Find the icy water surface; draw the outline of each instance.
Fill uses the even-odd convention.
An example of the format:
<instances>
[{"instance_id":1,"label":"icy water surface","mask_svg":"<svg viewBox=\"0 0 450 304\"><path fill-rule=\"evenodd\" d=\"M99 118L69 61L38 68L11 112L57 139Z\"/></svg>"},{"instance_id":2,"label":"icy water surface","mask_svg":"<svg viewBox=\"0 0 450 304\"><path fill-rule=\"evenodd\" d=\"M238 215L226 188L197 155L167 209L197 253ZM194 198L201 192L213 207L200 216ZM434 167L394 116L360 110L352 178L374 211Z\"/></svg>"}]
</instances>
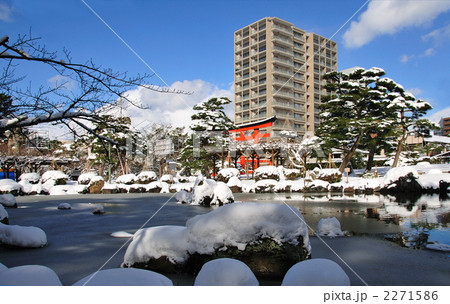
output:
<instances>
[{"instance_id":1,"label":"icy water surface","mask_svg":"<svg viewBox=\"0 0 450 304\"><path fill-rule=\"evenodd\" d=\"M177 204L172 194L117 194L111 195L45 196L18 197L19 209L8 209L10 225L35 226L42 228L47 233L48 243L47 247L36 249L13 249L0 247L0 262L9 267L31 264L45 265L56 271L64 285L70 285L87 275L96 271L102 267L109 268L119 267L123 260L129 239L110 237L111 233L121 231L133 233L139 228L163 225L184 225L188 219L196 215L210 212L213 208ZM320 218L335 217L340 221L342 229L364 239L347 238L333 241L336 247L343 246L341 250L346 250L344 242L351 242L361 244L367 241L364 236L399 232L419 226L428 226L440 243L448 243L449 237L448 224L450 208L450 201L434 196L423 196L415 202L396 203L394 198L374 195L356 196L307 196L300 194L282 193L284 194L235 194L236 201L265 203L272 202L289 205L299 209L304 215L306 223L314 231ZM178 276L174 281L174 285L191 285L193 278ZM103 204L106 213L102 215L92 215L93 204ZM315 245L318 241L313 238L313 255L328 257L328 252L314 251L320 244ZM57 206L64 201L71 204L72 210L58 210ZM403 248L396 248L394 244L389 249L402 252ZM350 257L356 253L349 252ZM427 256L431 253L420 253ZM441 253L440 258L445 258Z\"/></svg>"}]
</instances>

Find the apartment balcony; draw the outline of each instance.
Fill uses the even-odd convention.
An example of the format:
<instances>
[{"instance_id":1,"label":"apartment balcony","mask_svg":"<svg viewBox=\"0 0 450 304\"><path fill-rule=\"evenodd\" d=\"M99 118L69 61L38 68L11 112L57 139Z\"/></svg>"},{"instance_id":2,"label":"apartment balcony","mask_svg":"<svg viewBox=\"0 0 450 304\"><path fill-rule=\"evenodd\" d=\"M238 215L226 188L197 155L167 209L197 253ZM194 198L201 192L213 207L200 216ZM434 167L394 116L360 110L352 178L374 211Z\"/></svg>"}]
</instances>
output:
<instances>
[{"instance_id":1,"label":"apartment balcony","mask_svg":"<svg viewBox=\"0 0 450 304\"><path fill-rule=\"evenodd\" d=\"M281 46L274 45L273 50L274 53L277 53L282 54L286 56L292 57L293 55L293 53L291 49L288 49L284 47L279 47Z\"/></svg>"},{"instance_id":2,"label":"apartment balcony","mask_svg":"<svg viewBox=\"0 0 450 304\"><path fill-rule=\"evenodd\" d=\"M273 69L273 73L276 74L277 74L289 77L290 78L293 74L293 72L289 70L282 69L275 67Z\"/></svg>"},{"instance_id":3,"label":"apartment balcony","mask_svg":"<svg viewBox=\"0 0 450 304\"><path fill-rule=\"evenodd\" d=\"M273 24L272 28L274 32L280 32L285 33L290 35L294 34L293 33L292 29L281 26L274 24Z\"/></svg>"},{"instance_id":4,"label":"apartment balcony","mask_svg":"<svg viewBox=\"0 0 450 304\"><path fill-rule=\"evenodd\" d=\"M293 97L293 94L290 92L283 91L277 90L273 90L273 92L272 92L274 96L288 97L291 98Z\"/></svg>"},{"instance_id":5,"label":"apartment balcony","mask_svg":"<svg viewBox=\"0 0 450 304\"><path fill-rule=\"evenodd\" d=\"M275 108L279 108L292 109L294 105L291 103L282 102L276 101L275 100L272 102L272 106Z\"/></svg>"},{"instance_id":6,"label":"apartment balcony","mask_svg":"<svg viewBox=\"0 0 450 304\"><path fill-rule=\"evenodd\" d=\"M293 84L291 80L287 79L286 80L282 79L276 79L274 78L272 82L275 85L291 88L292 89Z\"/></svg>"},{"instance_id":7,"label":"apartment balcony","mask_svg":"<svg viewBox=\"0 0 450 304\"><path fill-rule=\"evenodd\" d=\"M274 56L273 58L273 62L287 67L292 67L293 63L293 61L292 60L288 60L280 58L281 57Z\"/></svg>"},{"instance_id":8,"label":"apartment balcony","mask_svg":"<svg viewBox=\"0 0 450 304\"><path fill-rule=\"evenodd\" d=\"M280 44L287 45L285 46L292 47L293 43L293 41L285 38L283 38L277 35L274 35L272 39Z\"/></svg>"}]
</instances>

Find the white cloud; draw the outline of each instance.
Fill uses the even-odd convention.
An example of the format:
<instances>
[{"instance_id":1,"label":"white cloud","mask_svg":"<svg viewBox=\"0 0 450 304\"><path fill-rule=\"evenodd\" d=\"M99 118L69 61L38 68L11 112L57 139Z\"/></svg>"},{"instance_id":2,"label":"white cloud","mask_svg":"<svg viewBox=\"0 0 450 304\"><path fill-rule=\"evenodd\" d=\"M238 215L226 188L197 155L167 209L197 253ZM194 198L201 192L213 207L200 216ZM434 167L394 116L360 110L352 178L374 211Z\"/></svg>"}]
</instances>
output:
<instances>
[{"instance_id":1,"label":"white cloud","mask_svg":"<svg viewBox=\"0 0 450 304\"><path fill-rule=\"evenodd\" d=\"M450 117L450 107L444 109L434 113L431 115L430 115L429 119L437 123L439 122L441 118L446 117Z\"/></svg>"},{"instance_id":2,"label":"white cloud","mask_svg":"<svg viewBox=\"0 0 450 304\"><path fill-rule=\"evenodd\" d=\"M47 80L47 81L50 85L55 87L60 86L65 89L70 90L74 89L76 85L74 80L69 77L60 75L56 75L48 79Z\"/></svg>"},{"instance_id":3,"label":"white cloud","mask_svg":"<svg viewBox=\"0 0 450 304\"><path fill-rule=\"evenodd\" d=\"M133 125L139 129L154 123L162 123L182 127L188 127L191 123L190 117L194 114L192 107L197 104L213 97L227 97L233 100L234 93L232 89L221 89L213 84L203 80L198 79L196 80L185 80L181 82L176 82L171 85L170 88L182 90L188 92L195 92L191 95L172 94L166 93L160 93L142 88L140 88L128 92L128 98L137 103L149 108L143 109L128 105L122 114L131 117ZM226 109L227 114L232 120L234 107L231 103Z\"/></svg>"},{"instance_id":4,"label":"white cloud","mask_svg":"<svg viewBox=\"0 0 450 304\"><path fill-rule=\"evenodd\" d=\"M423 57L427 57L435 55L436 51L432 48L428 48L421 56Z\"/></svg>"},{"instance_id":5,"label":"white cloud","mask_svg":"<svg viewBox=\"0 0 450 304\"><path fill-rule=\"evenodd\" d=\"M405 63L409 61L414 58L414 55L409 55L403 54L400 59L400 62Z\"/></svg>"},{"instance_id":6,"label":"white cloud","mask_svg":"<svg viewBox=\"0 0 450 304\"><path fill-rule=\"evenodd\" d=\"M9 22L12 21L12 15L13 9L11 5L10 5L6 2L0 2L0 20L5 22Z\"/></svg>"},{"instance_id":7,"label":"white cloud","mask_svg":"<svg viewBox=\"0 0 450 304\"><path fill-rule=\"evenodd\" d=\"M406 89L407 92L409 92L415 96L418 96L422 94L422 90L419 88L412 88L410 89Z\"/></svg>"},{"instance_id":8,"label":"white cloud","mask_svg":"<svg viewBox=\"0 0 450 304\"><path fill-rule=\"evenodd\" d=\"M423 25L431 21L440 14L450 9L450 1L406 1L392 0L378 1L372 0L369 4L367 10L361 14L357 21L352 22L349 29L344 33L343 38L345 46L350 47L360 47L370 42L378 36L388 34L394 34L407 27Z\"/></svg>"},{"instance_id":9,"label":"white cloud","mask_svg":"<svg viewBox=\"0 0 450 304\"><path fill-rule=\"evenodd\" d=\"M447 25L441 28L434 30L431 32L427 34L422 36L422 40L428 42L426 41L431 41L437 45L438 45L447 40L450 40L450 24Z\"/></svg>"}]
</instances>

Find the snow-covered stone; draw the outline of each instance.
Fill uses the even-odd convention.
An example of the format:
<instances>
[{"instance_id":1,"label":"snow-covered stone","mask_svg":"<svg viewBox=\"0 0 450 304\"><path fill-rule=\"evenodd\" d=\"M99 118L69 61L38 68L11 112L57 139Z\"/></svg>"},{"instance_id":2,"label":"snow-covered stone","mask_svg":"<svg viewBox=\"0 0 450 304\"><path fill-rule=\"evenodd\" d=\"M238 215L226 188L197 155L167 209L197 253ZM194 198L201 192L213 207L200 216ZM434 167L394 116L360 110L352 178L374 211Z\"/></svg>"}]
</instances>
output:
<instances>
[{"instance_id":1,"label":"snow-covered stone","mask_svg":"<svg viewBox=\"0 0 450 304\"><path fill-rule=\"evenodd\" d=\"M118 192L118 188L117 184L111 183L109 183L105 182L101 190L102 192L102 194L114 194Z\"/></svg>"},{"instance_id":2,"label":"snow-covered stone","mask_svg":"<svg viewBox=\"0 0 450 304\"><path fill-rule=\"evenodd\" d=\"M64 210L69 210L71 209L71 205L68 203L60 203L57 208L57 209Z\"/></svg>"},{"instance_id":3,"label":"snow-covered stone","mask_svg":"<svg viewBox=\"0 0 450 304\"><path fill-rule=\"evenodd\" d=\"M164 182L170 184L174 184L176 182L176 178L173 177L173 175L167 174L166 175L162 175L160 179L161 182Z\"/></svg>"},{"instance_id":4,"label":"snow-covered stone","mask_svg":"<svg viewBox=\"0 0 450 304\"><path fill-rule=\"evenodd\" d=\"M230 177L227 183L227 185L233 193L237 193L242 192L242 184L241 180L237 177L235 176L231 176L233 177Z\"/></svg>"},{"instance_id":5,"label":"snow-covered stone","mask_svg":"<svg viewBox=\"0 0 450 304\"><path fill-rule=\"evenodd\" d=\"M55 170L51 170L53 171L48 171L43 174L41 179L44 184L50 181L53 181L53 184L56 185L65 185L69 179L69 176L61 171Z\"/></svg>"},{"instance_id":6,"label":"snow-covered stone","mask_svg":"<svg viewBox=\"0 0 450 304\"><path fill-rule=\"evenodd\" d=\"M259 286L259 282L249 267L239 260L227 258L220 258L208 262L204 264L197 276L194 283L194 286Z\"/></svg>"},{"instance_id":7,"label":"snow-covered stone","mask_svg":"<svg viewBox=\"0 0 450 304\"><path fill-rule=\"evenodd\" d=\"M90 179L90 182L88 186L88 192L91 194L101 194L102 192L103 187L105 183L103 177L99 176L95 176Z\"/></svg>"},{"instance_id":8,"label":"snow-covered stone","mask_svg":"<svg viewBox=\"0 0 450 304\"><path fill-rule=\"evenodd\" d=\"M319 221L317 229L317 234L321 236L334 237L339 236L343 236L344 234L341 229L341 227L340 223L335 216L331 218L329 217L327 218L323 218Z\"/></svg>"},{"instance_id":9,"label":"snow-covered stone","mask_svg":"<svg viewBox=\"0 0 450 304\"><path fill-rule=\"evenodd\" d=\"M51 269L45 266L37 265L24 265L10 268L0 271L0 286L62 286L61 282L59 278L55 272Z\"/></svg>"},{"instance_id":10,"label":"snow-covered stone","mask_svg":"<svg viewBox=\"0 0 450 304\"><path fill-rule=\"evenodd\" d=\"M255 184L255 192L258 193L273 193L278 187L278 181L273 179L261 179L263 180L258 180Z\"/></svg>"},{"instance_id":11,"label":"snow-covered stone","mask_svg":"<svg viewBox=\"0 0 450 304\"><path fill-rule=\"evenodd\" d=\"M318 179L316 179L309 183L307 183L307 185L303 190L303 191L317 193L324 192L328 192L329 183L326 181Z\"/></svg>"},{"instance_id":12,"label":"snow-covered stone","mask_svg":"<svg viewBox=\"0 0 450 304\"><path fill-rule=\"evenodd\" d=\"M440 170L434 169L428 172L428 173L420 175L418 179L418 182L424 190L429 191L435 192L439 190L440 186L440 181L442 180L443 182L450 183L450 174L448 173L442 173L442 171L439 173Z\"/></svg>"},{"instance_id":13,"label":"snow-covered stone","mask_svg":"<svg viewBox=\"0 0 450 304\"><path fill-rule=\"evenodd\" d=\"M140 184L148 184L152 182L157 181L157 174L153 171L141 171L133 181L131 184L135 182L139 183Z\"/></svg>"},{"instance_id":14,"label":"snow-covered stone","mask_svg":"<svg viewBox=\"0 0 450 304\"><path fill-rule=\"evenodd\" d=\"M343 269L335 262L327 259L312 259L300 262L296 264L289 269L284 278L281 285L284 286L350 286L350 279Z\"/></svg>"},{"instance_id":15,"label":"snow-covered stone","mask_svg":"<svg viewBox=\"0 0 450 304\"><path fill-rule=\"evenodd\" d=\"M7 211L4 209L3 205L0 204L0 223L5 224L5 225L9 224L9 220Z\"/></svg>"},{"instance_id":16,"label":"snow-covered stone","mask_svg":"<svg viewBox=\"0 0 450 304\"><path fill-rule=\"evenodd\" d=\"M217 181L220 181L226 183L233 177L239 178L240 174L238 169L234 168L226 168L219 170L219 172L217 174Z\"/></svg>"},{"instance_id":17,"label":"snow-covered stone","mask_svg":"<svg viewBox=\"0 0 450 304\"><path fill-rule=\"evenodd\" d=\"M406 194L410 195L416 193L420 193L422 189L421 185L417 181L419 177L417 170L411 167L397 167L389 170L384 177L384 178L380 185L382 193L393 193L393 192Z\"/></svg>"},{"instance_id":18,"label":"snow-covered stone","mask_svg":"<svg viewBox=\"0 0 450 304\"><path fill-rule=\"evenodd\" d=\"M183 204L190 204L192 199L191 195L192 194L184 190L179 190L181 191L178 191L175 197L176 201Z\"/></svg>"},{"instance_id":19,"label":"snow-covered stone","mask_svg":"<svg viewBox=\"0 0 450 304\"><path fill-rule=\"evenodd\" d=\"M220 206L234 202L234 197L231 190L230 189L224 182L217 182L214 188L213 192L214 196L212 202L211 200L211 205L218 205Z\"/></svg>"},{"instance_id":20,"label":"snow-covered stone","mask_svg":"<svg viewBox=\"0 0 450 304\"><path fill-rule=\"evenodd\" d=\"M21 181L25 181L31 184L36 184L40 181L41 177L38 173L25 173L21 174L18 180Z\"/></svg>"},{"instance_id":21,"label":"snow-covered stone","mask_svg":"<svg viewBox=\"0 0 450 304\"><path fill-rule=\"evenodd\" d=\"M0 196L0 205L1 203L4 207L11 208L17 208L17 204L15 196L14 196L10 194L3 194L1 195Z\"/></svg>"},{"instance_id":22,"label":"snow-covered stone","mask_svg":"<svg viewBox=\"0 0 450 304\"><path fill-rule=\"evenodd\" d=\"M211 203L214 197L214 189L217 183L213 180L207 179L200 177L193 189L192 200L192 204L195 205L199 205L210 206Z\"/></svg>"},{"instance_id":23,"label":"snow-covered stone","mask_svg":"<svg viewBox=\"0 0 450 304\"><path fill-rule=\"evenodd\" d=\"M4 179L0 180L0 194L11 194L17 196L18 194L19 196L22 191L22 188L20 184L10 179Z\"/></svg>"},{"instance_id":24,"label":"snow-covered stone","mask_svg":"<svg viewBox=\"0 0 450 304\"><path fill-rule=\"evenodd\" d=\"M316 174L315 178L321 180L325 181L329 183L339 182L341 180L342 176L342 175L338 169L322 169Z\"/></svg>"},{"instance_id":25,"label":"snow-covered stone","mask_svg":"<svg viewBox=\"0 0 450 304\"><path fill-rule=\"evenodd\" d=\"M127 232L121 231L117 231L119 232L114 232L110 235L111 237L120 238L130 238L134 236L135 235Z\"/></svg>"},{"instance_id":26,"label":"snow-covered stone","mask_svg":"<svg viewBox=\"0 0 450 304\"><path fill-rule=\"evenodd\" d=\"M127 268L117 268L113 269L109 269L98 271L76 282L73 286L173 286L172 281L166 277L158 273L152 271L139 269Z\"/></svg>"},{"instance_id":27,"label":"snow-covered stone","mask_svg":"<svg viewBox=\"0 0 450 304\"><path fill-rule=\"evenodd\" d=\"M99 204L94 204L93 207L93 214L104 214L105 212L103 205Z\"/></svg>"},{"instance_id":28,"label":"snow-covered stone","mask_svg":"<svg viewBox=\"0 0 450 304\"><path fill-rule=\"evenodd\" d=\"M258 167L255 171L254 176L255 181L257 181L265 179L272 179L278 181L280 180L280 175L278 170L277 167L273 166L260 166L262 167Z\"/></svg>"},{"instance_id":29,"label":"snow-covered stone","mask_svg":"<svg viewBox=\"0 0 450 304\"><path fill-rule=\"evenodd\" d=\"M119 184L131 185L134 184L137 178L135 174L125 174L127 175L122 175L117 178L116 182Z\"/></svg>"},{"instance_id":30,"label":"snow-covered stone","mask_svg":"<svg viewBox=\"0 0 450 304\"><path fill-rule=\"evenodd\" d=\"M15 247L32 248L37 248L45 246L47 243L47 237L44 231L37 227L27 226L9 225L5 225L0 223L0 243L4 245Z\"/></svg>"},{"instance_id":31,"label":"snow-covered stone","mask_svg":"<svg viewBox=\"0 0 450 304\"><path fill-rule=\"evenodd\" d=\"M91 179L99 175L96 174L98 173L92 172L87 172L89 173L84 173L79 176L77 180L78 183L84 185L88 185L91 181Z\"/></svg>"}]
</instances>

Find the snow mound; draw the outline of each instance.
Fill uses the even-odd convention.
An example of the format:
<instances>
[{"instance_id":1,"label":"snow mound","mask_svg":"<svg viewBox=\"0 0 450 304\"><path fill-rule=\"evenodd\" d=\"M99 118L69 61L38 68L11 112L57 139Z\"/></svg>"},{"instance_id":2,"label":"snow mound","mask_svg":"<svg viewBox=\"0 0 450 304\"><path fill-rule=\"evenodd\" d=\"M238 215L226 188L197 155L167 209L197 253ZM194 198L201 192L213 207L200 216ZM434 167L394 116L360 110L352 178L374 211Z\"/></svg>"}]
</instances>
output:
<instances>
[{"instance_id":1,"label":"snow mound","mask_svg":"<svg viewBox=\"0 0 450 304\"><path fill-rule=\"evenodd\" d=\"M134 236L133 234L126 232L122 231L118 231L118 232L111 233L110 237L121 238L129 238Z\"/></svg>"},{"instance_id":2,"label":"snow mound","mask_svg":"<svg viewBox=\"0 0 450 304\"><path fill-rule=\"evenodd\" d=\"M204 264L197 276L194 283L194 286L259 286L259 282L249 267L244 263L236 259L224 258L220 258L208 262Z\"/></svg>"},{"instance_id":3,"label":"snow mound","mask_svg":"<svg viewBox=\"0 0 450 304\"><path fill-rule=\"evenodd\" d=\"M19 180L20 181L24 181L28 182L32 184L36 184L40 181L41 177L38 173L24 173L20 175Z\"/></svg>"},{"instance_id":4,"label":"snow mound","mask_svg":"<svg viewBox=\"0 0 450 304\"><path fill-rule=\"evenodd\" d=\"M137 178L135 174L125 174L127 175L122 175L117 178L116 182L119 184L124 184L129 185L134 184Z\"/></svg>"},{"instance_id":5,"label":"snow mound","mask_svg":"<svg viewBox=\"0 0 450 304\"><path fill-rule=\"evenodd\" d=\"M9 225L5 225L0 222L0 243L6 245L15 247L32 248L37 248L45 246L47 243L47 236L43 230L37 227L27 226Z\"/></svg>"},{"instance_id":6,"label":"snow mound","mask_svg":"<svg viewBox=\"0 0 450 304\"><path fill-rule=\"evenodd\" d=\"M334 216L333 218L327 217L329 218L323 218L319 221L317 230L317 234L321 236L334 237L338 236L342 236L344 235L341 229L341 226L338 220Z\"/></svg>"},{"instance_id":7,"label":"snow mound","mask_svg":"<svg viewBox=\"0 0 450 304\"><path fill-rule=\"evenodd\" d=\"M230 187L237 187L242 188L242 183L240 179L238 177L234 176L232 177L230 177L227 183L227 186Z\"/></svg>"},{"instance_id":8,"label":"snow mound","mask_svg":"<svg viewBox=\"0 0 450 304\"><path fill-rule=\"evenodd\" d=\"M21 190L22 189L20 184L10 179L4 179L0 180L0 193L7 193L7 194L11 193L15 193L19 194Z\"/></svg>"},{"instance_id":9,"label":"snow mound","mask_svg":"<svg viewBox=\"0 0 450 304\"><path fill-rule=\"evenodd\" d=\"M230 189L225 183L221 182L217 182L215 186L213 191L214 197L212 201L211 200L211 205L222 205L232 203L234 202L234 197L231 190Z\"/></svg>"},{"instance_id":10,"label":"snow mound","mask_svg":"<svg viewBox=\"0 0 450 304\"><path fill-rule=\"evenodd\" d=\"M280 178L280 174L278 168L274 166L261 166L263 167L259 167L255 170L254 177L254 178L256 181L264 179L274 179L278 181Z\"/></svg>"},{"instance_id":11,"label":"snow mound","mask_svg":"<svg viewBox=\"0 0 450 304\"><path fill-rule=\"evenodd\" d=\"M179 190L181 191L178 191L175 197L176 201L180 203L184 203L188 204L191 203L192 198L190 193L184 190Z\"/></svg>"},{"instance_id":12,"label":"snow mound","mask_svg":"<svg viewBox=\"0 0 450 304\"><path fill-rule=\"evenodd\" d=\"M55 170L53 171L49 171L45 172L42 176L42 182L45 183L51 180L55 181L59 180L63 180L65 181L69 179L69 176L61 171L57 171Z\"/></svg>"},{"instance_id":13,"label":"snow mound","mask_svg":"<svg viewBox=\"0 0 450 304\"><path fill-rule=\"evenodd\" d=\"M60 203L57 208L58 209L63 210L67 210L71 209L71 205L68 203Z\"/></svg>"},{"instance_id":14,"label":"snow mound","mask_svg":"<svg viewBox=\"0 0 450 304\"><path fill-rule=\"evenodd\" d=\"M14 208L12 207L17 207L17 204L16 199L13 195L9 194L2 194L4 195L0 195L0 204L1 204L5 207Z\"/></svg>"},{"instance_id":15,"label":"snow mound","mask_svg":"<svg viewBox=\"0 0 450 304\"><path fill-rule=\"evenodd\" d=\"M209 205L213 199L214 195L214 189L216 185L216 183L214 180L199 178L199 180L195 183L196 185L193 190L192 199L192 204L195 205Z\"/></svg>"},{"instance_id":16,"label":"snow mound","mask_svg":"<svg viewBox=\"0 0 450 304\"><path fill-rule=\"evenodd\" d=\"M435 173L437 169L432 169L434 170L431 170L426 174L419 175L418 182L422 187L423 189L432 190L438 190L440 186L439 185L439 184L441 180L445 182L450 183L450 174L448 173Z\"/></svg>"},{"instance_id":17,"label":"snow mound","mask_svg":"<svg viewBox=\"0 0 450 304\"><path fill-rule=\"evenodd\" d=\"M113 269L109 269L98 271L76 282L73 286L173 286L172 281L166 277L158 273L148 270L129 268L117 268Z\"/></svg>"},{"instance_id":18,"label":"snow mound","mask_svg":"<svg viewBox=\"0 0 450 304\"><path fill-rule=\"evenodd\" d=\"M138 230L135 234L132 241L128 247L125 254L124 261L124 265L132 265L136 263L146 262L150 258L158 259L163 256L167 257L171 263L184 263L188 257L187 249L188 245L186 238L186 228L181 226L176 226L168 225L164 226L152 227Z\"/></svg>"},{"instance_id":19,"label":"snow mound","mask_svg":"<svg viewBox=\"0 0 450 304\"><path fill-rule=\"evenodd\" d=\"M91 179L98 175L94 172L87 172L89 173L84 173L79 176L77 180L78 184L88 185L91 181Z\"/></svg>"},{"instance_id":20,"label":"snow mound","mask_svg":"<svg viewBox=\"0 0 450 304\"><path fill-rule=\"evenodd\" d=\"M103 214L105 213L103 205L99 204L95 204L93 205L94 211L93 209L93 214Z\"/></svg>"},{"instance_id":21,"label":"snow mound","mask_svg":"<svg viewBox=\"0 0 450 304\"><path fill-rule=\"evenodd\" d=\"M326 259L313 259L300 262L291 267L286 274L282 282L281 286L350 286L350 279L342 268L336 262Z\"/></svg>"},{"instance_id":22,"label":"snow mound","mask_svg":"<svg viewBox=\"0 0 450 304\"><path fill-rule=\"evenodd\" d=\"M47 267L39 265L26 265L22 266L14 267L3 270L0 273L0 286L62 286L61 282L59 278L55 272L51 269Z\"/></svg>"},{"instance_id":23,"label":"snow mound","mask_svg":"<svg viewBox=\"0 0 450 304\"><path fill-rule=\"evenodd\" d=\"M411 167L397 167L389 170L384 177L384 178L380 185L381 188L387 187L397 181L399 178L408 176L411 173L414 178L418 179L419 177L417 170Z\"/></svg>"},{"instance_id":24,"label":"snow mound","mask_svg":"<svg viewBox=\"0 0 450 304\"><path fill-rule=\"evenodd\" d=\"M141 171L137 176L134 181L138 182L143 184L152 182L157 180L157 174L153 171Z\"/></svg>"},{"instance_id":25,"label":"snow mound","mask_svg":"<svg viewBox=\"0 0 450 304\"><path fill-rule=\"evenodd\" d=\"M239 178L240 174L238 169L234 168L226 168L219 170L219 172L217 174L217 180L220 181L227 183L230 179L231 178L235 177Z\"/></svg>"},{"instance_id":26,"label":"snow mound","mask_svg":"<svg viewBox=\"0 0 450 304\"><path fill-rule=\"evenodd\" d=\"M213 254L217 249L228 246L234 246L243 251L247 244L255 242L263 238L270 238L279 244L286 242L294 245L298 245L298 238L302 235L305 248L310 252L310 247L307 227L300 212L296 209L283 205L269 203L265 204L253 203L235 203L224 206L206 214L196 216L188 220L186 225L189 250L190 253Z\"/></svg>"}]
</instances>

